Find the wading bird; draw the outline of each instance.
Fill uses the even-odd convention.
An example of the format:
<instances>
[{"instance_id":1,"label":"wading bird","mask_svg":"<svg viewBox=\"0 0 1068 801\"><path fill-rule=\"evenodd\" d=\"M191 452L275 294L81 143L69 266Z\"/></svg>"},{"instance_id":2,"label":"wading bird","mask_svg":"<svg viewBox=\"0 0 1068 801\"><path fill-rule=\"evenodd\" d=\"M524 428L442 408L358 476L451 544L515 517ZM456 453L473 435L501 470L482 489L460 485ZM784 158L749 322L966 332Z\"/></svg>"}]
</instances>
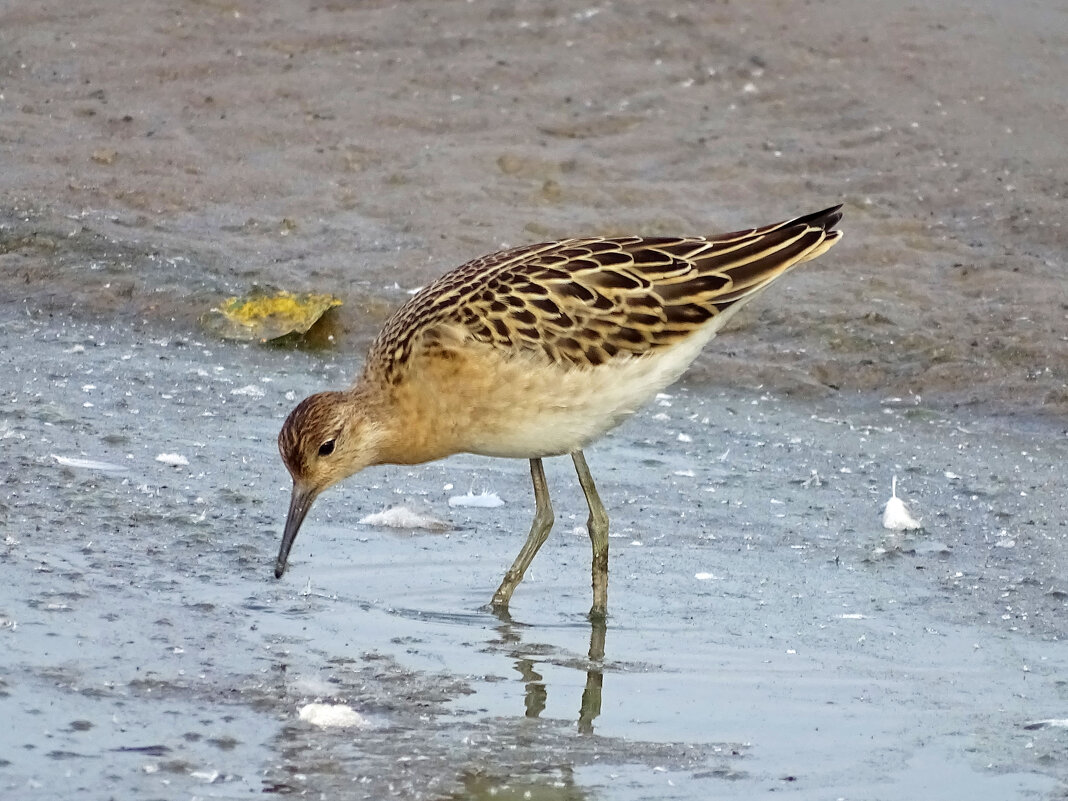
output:
<instances>
[{"instance_id":1,"label":"wading bird","mask_svg":"<svg viewBox=\"0 0 1068 801\"><path fill-rule=\"evenodd\" d=\"M278 438L280 452L294 484L274 576L281 578L297 533L315 498L326 488L367 467L380 464L417 464L464 452L491 456L529 459L535 499L535 517L526 542L491 600L492 607L504 611L528 566L547 537L554 518L542 464L544 457L571 454L589 508L588 529L593 548L591 617L603 617L607 612L608 520L582 450L631 415L682 374L714 335L737 311L793 266L820 256L841 237L839 206L761 228L709 237L645 238L636 236L572 239L521 247L485 256L452 270L417 293L388 320L369 350L361 376L349 390L317 393L300 402L285 421Z\"/></svg>"}]
</instances>

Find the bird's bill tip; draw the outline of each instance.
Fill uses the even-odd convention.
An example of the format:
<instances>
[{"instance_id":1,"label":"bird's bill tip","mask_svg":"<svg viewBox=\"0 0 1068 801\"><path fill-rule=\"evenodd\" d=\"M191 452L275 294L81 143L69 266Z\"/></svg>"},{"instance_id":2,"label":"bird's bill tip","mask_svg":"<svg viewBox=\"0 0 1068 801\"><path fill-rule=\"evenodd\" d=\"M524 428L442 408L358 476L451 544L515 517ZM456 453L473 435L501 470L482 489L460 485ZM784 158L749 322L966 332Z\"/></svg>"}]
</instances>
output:
<instances>
[{"instance_id":1,"label":"bird's bill tip","mask_svg":"<svg viewBox=\"0 0 1068 801\"><path fill-rule=\"evenodd\" d=\"M274 574L276 579L281 578L285 571L289 554L301 525L318 493L314 488L303 486L295 482L293 488L282 540L275 567Z\"/></svg>"}]
</instances>

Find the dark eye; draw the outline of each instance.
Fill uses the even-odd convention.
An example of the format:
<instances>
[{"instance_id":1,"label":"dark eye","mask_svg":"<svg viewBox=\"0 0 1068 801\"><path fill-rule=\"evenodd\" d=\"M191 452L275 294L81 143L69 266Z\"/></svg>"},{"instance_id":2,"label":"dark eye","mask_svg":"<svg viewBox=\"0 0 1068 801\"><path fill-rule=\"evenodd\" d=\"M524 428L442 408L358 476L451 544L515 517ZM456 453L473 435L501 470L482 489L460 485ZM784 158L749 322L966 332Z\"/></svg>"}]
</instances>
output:
<instances>
[{"instance_id":1,"label":"dark eye","mask_svg":"<svg viewBox=\"0 0 1068 801\"><path fill-rule=\"evenodd\" d=\"M335 446L335 440L331 439L321 444L318 450L318 455L322 457L328 456L333 453Z\"/></svg>"}]
</instances>

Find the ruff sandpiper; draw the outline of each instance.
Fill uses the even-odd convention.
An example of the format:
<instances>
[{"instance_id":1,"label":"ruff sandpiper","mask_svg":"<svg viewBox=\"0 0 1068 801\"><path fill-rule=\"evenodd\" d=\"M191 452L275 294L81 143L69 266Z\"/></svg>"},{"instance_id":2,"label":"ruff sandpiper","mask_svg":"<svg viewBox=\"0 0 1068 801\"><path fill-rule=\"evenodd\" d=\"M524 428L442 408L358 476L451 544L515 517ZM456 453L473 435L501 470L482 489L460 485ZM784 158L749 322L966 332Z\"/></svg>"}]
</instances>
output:
<instances>
[{"instance_id":1,"label":"ruff sandpiper","mask_svg":"<svg viewBox=\"0 0 1068 801\"><path fill-rule=\"evenodd\" d=\"M490 601L502 612L553 525L554 517L541 459L570 453L589 507L588 530L593 549L591 618L603 617L607 611L608 519L582 450L647 403L685 371L709 340L742 307L793 266L820 256L840 238L841 205L819 212L769 226L711 237L648 238L639 236L572 239L515 248L475 259L427 285L391 316L371 346L361 375L351 389L314 394L298 404L284 423L277 442L294 485L274 576L281 578L297 533L315 498L329 486L371 465L424 463L458 453L529 459L535 499L534 519L525 544Z\"/></svg>"}]
</instances>

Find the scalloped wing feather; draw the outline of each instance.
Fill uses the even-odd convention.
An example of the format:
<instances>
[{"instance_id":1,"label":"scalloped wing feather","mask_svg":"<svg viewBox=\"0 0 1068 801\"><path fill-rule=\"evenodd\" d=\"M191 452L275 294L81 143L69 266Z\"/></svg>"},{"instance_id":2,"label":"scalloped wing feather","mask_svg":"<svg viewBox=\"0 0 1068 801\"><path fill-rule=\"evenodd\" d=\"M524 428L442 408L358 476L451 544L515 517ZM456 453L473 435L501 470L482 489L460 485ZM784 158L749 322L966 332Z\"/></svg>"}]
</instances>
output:
<instances>
[{"instance_id":1,"label":"scalloped wing feather","mask_svg":"<svg viewBox=\"0 0 1068 801\"><path fill-rule=\"evenodd\" d=\"M537 354L551 362L578 367L594 367L620 356L639 356L677 344L708 325L715 331L742 306L793 266L816 257L831 247L841 234L832 228L841 217L840 207L764 227L710 237L652 238L633 237L572 239L516 248L485 256L462 265L421 290L390 318L372 346L364 372L379 372L396 384L414 352L447 350L466 338L501 349Z\"/></svg>"}]
</instances>

